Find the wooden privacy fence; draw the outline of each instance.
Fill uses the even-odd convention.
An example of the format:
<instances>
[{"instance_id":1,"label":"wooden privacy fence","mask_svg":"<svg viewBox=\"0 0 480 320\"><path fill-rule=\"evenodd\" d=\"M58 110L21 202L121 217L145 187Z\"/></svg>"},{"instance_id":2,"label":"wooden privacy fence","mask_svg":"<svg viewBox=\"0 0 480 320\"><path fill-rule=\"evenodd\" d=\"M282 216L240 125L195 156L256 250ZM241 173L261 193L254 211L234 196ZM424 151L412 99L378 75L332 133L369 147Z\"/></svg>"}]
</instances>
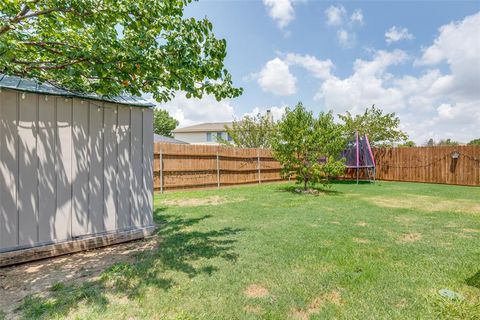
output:
<instances>
[{"instance_id":1,"label":"wooden privacy fence","mask_svg":"<svg viewBox=\"0 0 480 320\"><path fill-rule=\"evenodd\" d=\"M154 188L158 191L193 188L228 186L242 184L282 181L280 174L281 164L273 158L270 150L262 149L246 149L199 145L181 145L156 143L154 147ZM373 150L377 165L377 180L383 180L453 184L460 185L480 186L480 146L459 146L457 147L423 147L401 148L378 148ZM347 172L343 178L355 178L353 171ZM456 152L459 158L454 158Z\"/></svg>"},{"instance_id":2,"label":"wooden privacy fence","mask_svg":"<svg viewBox=\"0 0 480 320\"><path fill-rule=\"evenodd\" d=\"M436 183L459 185L480 186L480 146L450 146L446 147L415 147L393 148L379 148L373 150L377 166L377 179L382 180Z\"/></svg>"},{"instance_id":3,"label":"wooden privacy fence","mask_svg":"<svg viewBox=\"0 0 480 320\"><path fill-rule=\"evenodd\" d=\"M262 149L251 149L231 148L218 146L196 145L184 145L158 143L154 144L154 190L161 191L179 189L226 186L243 184L269 182L282 180L280 173L281 168L280 163L273 158L270 150Z\"/></svg>"}]
</instances>

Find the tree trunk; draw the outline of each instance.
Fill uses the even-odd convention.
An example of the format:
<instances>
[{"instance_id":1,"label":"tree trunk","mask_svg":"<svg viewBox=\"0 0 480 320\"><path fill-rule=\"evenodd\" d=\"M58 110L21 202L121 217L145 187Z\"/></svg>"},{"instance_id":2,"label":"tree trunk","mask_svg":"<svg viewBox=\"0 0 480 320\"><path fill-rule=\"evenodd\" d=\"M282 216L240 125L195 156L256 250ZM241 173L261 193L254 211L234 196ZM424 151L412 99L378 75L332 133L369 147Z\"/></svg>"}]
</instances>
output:
<instances>
[{"instance_id":1,"label":"tree trunk","mask_svg":"<svg viewBox=\"0 0 480 320\"><path fill-rule=\"evenodd\" d=\"M304 178L304 190L307 191L307 188L308 178Z\"/></svg>"}]
</instances>

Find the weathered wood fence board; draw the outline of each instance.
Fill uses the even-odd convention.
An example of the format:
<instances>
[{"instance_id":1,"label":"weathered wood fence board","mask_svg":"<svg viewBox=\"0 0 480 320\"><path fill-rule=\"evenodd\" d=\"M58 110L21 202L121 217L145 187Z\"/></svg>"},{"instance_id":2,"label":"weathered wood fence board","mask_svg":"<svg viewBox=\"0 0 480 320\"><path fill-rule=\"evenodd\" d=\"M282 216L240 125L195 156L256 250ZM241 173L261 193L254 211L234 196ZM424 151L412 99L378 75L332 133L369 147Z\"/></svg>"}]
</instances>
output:
<instances>
[{"instance_id":1,"label":"weathered wood fence board","mask_svg":"<svg viewBox=\"0 0 480 320\"><path fill-rule=\"evenodd\" d=\"M404 181L415 182L437 183L459 185L480 186L480 146L457 146L455 147L423 147L401 148L378 148L373 150L377 166L377 172L376 176L378 180ZM348 170L342 178L354 178L355 170ZM458 158L452 158L453 153L458 153ZM360 177L365 179L365 172L361 172Z\"/></svg>"},{"instance_id":2,"label":"weathered wood fence board","mask_svg":"<svg viewBox=\"0 0 480 320\"><path fill-rule=\"evenodd\" d=\"M178 189L230 186L235 185L276 181L281 181L279 162L274 159L270 150L260 149L247 149L200 145L182 145L157 143L154 147L154 182L155 190L160 191ZM438 183L480 186L480 146L459 146L457 147L424 147L402 148L383 148L373 149L377 165L377 180L383 180ZM351 171L345 174L344 178L353 178L355 174ZM458 159L451 158L454 151L459 153ZM364 172L359 176L364 177Z\"/></svg>"},{"instance_id":3,"label":"weathered wood fence board","mask_svg":"<svg viewBox=\"0 0 480 320\"><path fill-rule=\"evenodd\" d=\"M230 148L218 146L194 145L182 145L157 143L154 147L154 189L160 191L166 190L211 187L217 187L244 184L278 181L282 180L280 173L281 165L273 158L270 150L260 149L252 149Z\"/></svg>"},{"instance_id":4,"label":"weathered wood fence board","mask_svg":"<svg viewBox=\"0 0 480 320\"><path fill-rule=\"evenodd\" d=\"M382 180L422 182L478 186L480 185L480 146L450 146L446 147L421 147L399 148L381 148L373 150L377 166L377 179ZM453 157L455 153L458 153L458 158Z\"/></svg>"}]
</instances>

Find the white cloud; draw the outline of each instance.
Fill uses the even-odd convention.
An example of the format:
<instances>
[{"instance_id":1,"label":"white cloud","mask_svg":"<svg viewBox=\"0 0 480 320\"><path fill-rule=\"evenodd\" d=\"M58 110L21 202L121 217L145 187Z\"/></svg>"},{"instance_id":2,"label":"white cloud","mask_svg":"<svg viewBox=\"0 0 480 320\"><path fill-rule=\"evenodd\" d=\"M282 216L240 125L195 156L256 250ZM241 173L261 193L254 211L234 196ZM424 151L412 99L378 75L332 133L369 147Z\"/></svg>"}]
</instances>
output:
<instances>
[{"instance_id":1,"label":"white cloud","mask_svg":"<svg viewBox=\"0 0 480 320\"><path fill-rule=\"evenodd\" d=\"M239 118L243 118L245 116L254 116L258 114L262 114L262 115L266 114L267 110L270 110L275 121L280 120L284 114L287 106L274 106L270 107L256 107L250 112L245 113Z\"/></svg>"},{"instance_id":2,"label":"white cloud","mask_svg":"<svg viewBox=\"0 0 480 320\"><path fill-rule=\"evenodd\" d=\"M410 40L414 39L414 35L410 33L407 28L401 28L396 26L392 26L385 34L385 38L387 43L389 44L395 42L397 42L403 40Z\"/></svg>"},{"instance_id":3,"label":"white cloud","mask_svg":"<svg viewBox=\"0 0 480 320\"><path fill-rule=\"evenodd\" d=\"M297 80L295 76L290 72L288 64L279 58L277 57L267 62L259 74L256 74L257 81L263 91L270 92L277 95L286 96L294 94L297 90L296 85Z\"/></svg>"},{"instance_id":4,"label":"white cloud","mask_svg":"<svg viewBox=\"0 0 480 320\"><path fill-rule=\"evenodd\" d=\"M304 55L293 53L285 53L287 54L278 53L280 57L277 57L267 62L260 72L251 74L243 78L246 81L256 79L263 91L272 93L276 95L285 96L291 95L297 93L297 78L291 73L290 68L292 66L300 67L308 71L315 78L323 80L328 79L332 76L332 72L334 65L331 60L322 60L310 55Z\"/></svg>"},{"instance_id":5,"label":"white cloud","mask_svg":"<svg viewBox=\"0 0 480 320\"><path fill-rule=\"evenodd\" d=\"M183 92L178 92L173 100L166 103L156 103L154 100L150 99L153 103L157 104L157 106L168 111L170 115L179 121L179 126L187 126L204 122L213 122L232 121L234 117L234 107L229 99L223 100L219 102L213 96L207 95L200 99L194 98L188 99Z\"/></svg>"},{"instance_id":6,"label":"white cloud","mask_svg":"<svg viewBox=\"0 0 480 320\"><path fill-rule=\"evenodd\" d=\"M331 77L331 70L333 69L334 65L330 59L326 60L320 60L313 56L309 55L303 55L292 53L288 53L285 57L285 62L290 65L296 65L302 67L308 71L316 78L324 80Z\"/></svg>"},{"instance_id":7,"label":"white cloud","mask_svg":"<svg viewBox=\"0 0 480 320\"><path fill-rule=\"evenodd\" d=\"M345 78L332 77L323 82L315 98L323 100L327 108L331 108L338 112L350 111L357 113L374 104L388 112L396 112L401 118L402 128L408 132L415 141L422 143L431 137L435 139L448 138L466 142L478 136L480 124L480 54L480 12L459 22L451 23L440 28L438 37L434 40L432 45L424 49L422 57L414 62L417 67L427 66L419 76L406 75L396 76L388 72L390 67L410 61L410 57L402 50L386 51L375 51L371 60L357 59L354 64L353 73ZM437 65L446 64L449 68L449 72L442 72Z\"/></svg>"},{"instance_id":8,"label":"white cloud","mask_svg":"<svg viewBox=\"0 0 480 320\"><path fill-rule=\"evenodd\" d=\"M295 16L295 12L293 6L293 0L263 0L263 4L267 7L270 17L276 21L279 28L283 28L287 26L290 22L294 20Z\"/></svg>"},{"instance_id":9,"label":"white cloud","mask_svg":"<svg viewBox=\"0 0 480 320\"><path fill-rule=\"evenodd\" d=\"M363 13L361 9L358 9L354 11L350 17L350 21L353 23L357 23L361 25L363 25L364 21L363 20Z\"/></svg>"},{"instance_id":10,"label":"white cloud","mask_svg":"<svg viewBox=\"0 0 480 320\"><path fill-rule=\"evenodd\" d=\"M447 90L459 97L467 97L480 99L480 32L480 13L470 16L459 22L453 22L440 28L439 35L435 40L433 44L425 49L421 58L416 63L417 66L425 65L432 66L445 62L449 65L451 72L450 77L443 78L443 82L438 84L443 90Z\"/></svg>"},{"instance_id":11,"label":"white cloud","mask_svg":"<svg viewBox=\"0 0 480 320\"><path fill-rule=\"evenodd\" d=\"M351 33L344 29L341 29L337 31L337 38L340 45L345 48L352 48L355 44L355 34L353 33Z\"/></svg>"},{"instance_id":12,"label":"white cloud","mask_svg":"<svg viewBox=\"0 0 480 320\"><path fill-rule=\"evenodd\" d=\"M347 13L346 10L343 5L337 5L339 6L332 5L325 10L325 14L327 19L327 24L331 26L338 26L342 25Z\"/></svg>"}]
</instances>

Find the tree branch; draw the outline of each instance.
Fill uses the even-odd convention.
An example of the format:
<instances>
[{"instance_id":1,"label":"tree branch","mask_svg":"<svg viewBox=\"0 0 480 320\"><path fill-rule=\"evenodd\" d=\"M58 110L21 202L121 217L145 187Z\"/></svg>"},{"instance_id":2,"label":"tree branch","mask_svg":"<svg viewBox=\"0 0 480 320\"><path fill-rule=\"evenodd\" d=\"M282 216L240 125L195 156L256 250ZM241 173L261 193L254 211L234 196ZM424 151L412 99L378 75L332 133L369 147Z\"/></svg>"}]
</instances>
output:
<instances>
[{"instance_id":1,"label":"tree branch","mask_svg":"<svg viewBox=\"0 0 480 320\"><path fill-rule=\"evenodd\" d=\"M1 27L0 28L0 35L1 35L7 32L12 29L12 24L17 24L22 21L30 18L48 14L54 12L72 12L74 8L63 8L59 7L48 9L38 11L27 14L30 10L30 8L26 5L24 5L23 9L13 18L9 21L9 23ZM36 2L38 1L34 1L34 3Z\"/></svg>"}]
</instances>

